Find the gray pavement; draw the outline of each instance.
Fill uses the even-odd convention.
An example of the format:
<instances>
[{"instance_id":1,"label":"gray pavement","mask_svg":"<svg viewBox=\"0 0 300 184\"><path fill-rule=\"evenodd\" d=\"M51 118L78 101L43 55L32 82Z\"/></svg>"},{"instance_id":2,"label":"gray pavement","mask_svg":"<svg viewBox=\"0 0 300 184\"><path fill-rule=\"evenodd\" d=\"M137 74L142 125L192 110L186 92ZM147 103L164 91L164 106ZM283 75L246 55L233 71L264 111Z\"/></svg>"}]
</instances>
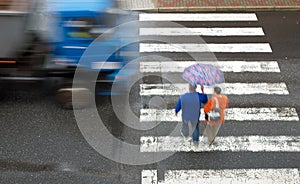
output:
<instances>
[{"instance_id":1,"label":"gray pavement","mask_svg":"<svg viewBox=\"0 0 300 184\"><path fill-rule=\"evenodd\" d=\"M137 184L141 183L141 171L145 169L157 169L159 180L164 180L163 174L166 170L197 169L276 168L300 168L300 156L298 152L293 153L273 152L226 152L178 153L158 163L139 166L134 166L117 163L102 156L93 149L86 141L82 135L76 123L73 111L61 109L55 101L53 94L39 86L22 87L16 84L0 91L0 120L1 126L0 135L0 183L8 184L13 183L25 184L30 183L94 183L115 184L124 183ZM261 12L257 14L259 22L255 24L247 22L242 26L259 26L263 27L266 37L262 39L254 37L254 41L260 41L269 42L273 50L273 54L217 54L218 59L223 60L229 59L244 60L258 59L263 60L276 60L281 70L278 74L266 75L257 73L237 74L232 73L225 75L228 82L246 81L257 82L263 81L270 82L276 82L281 81L286 83L290 94L284 97L276 95L270 96L261 95L237 97L231 95L229 107L258 107L273 106L277 107L288 106L294 107L300 114L299 97L300 92L299 81L300 55L298 51L300 46L299 37L299 12ZM299 122L259 122L242 122L229 121L221 128L220 136L261 135L269 136L288 135L300 135ZM113 112L109 98L100 97L97 99L99 112L109 130L117 137L127 142L139 143L139 137L147 135L167 136L174 126L166 122L162 122L159 127L148 131L137 131L122 125ZM132 102L132 110L137 113L141 107L139 95L139 87L137 83L132 90L130 98ZM188 60L189 58L183 53L175 54L165 53L160 55L176 60ZM182 24L187 27L213 26L203 22ZM219 38L219 42L235 42L239 40L243 42L242 38L235 38L229 39ZM218 26L239 25L234 22L228 23L218 23ZM174 104L175 98L170 98L170 109ZM186 42L186 38L183 37L176 41ZM155 77L150 77L148 81L156 81ZM210 38L203 38L207 41L217 41Z\"/></svg>"},{"instance_id":2,"label":"gray pavement","mask_svg":"<svg viewBox=\"0 0 300 184\"><path fill-rule=\"evenodd\" d=\"M156 7L153 2L152 0L144 0L140 1L136 0L118 0L118 5L122 8L128 10L142 10L155 9Z\"/></svg>"}]
</instances>

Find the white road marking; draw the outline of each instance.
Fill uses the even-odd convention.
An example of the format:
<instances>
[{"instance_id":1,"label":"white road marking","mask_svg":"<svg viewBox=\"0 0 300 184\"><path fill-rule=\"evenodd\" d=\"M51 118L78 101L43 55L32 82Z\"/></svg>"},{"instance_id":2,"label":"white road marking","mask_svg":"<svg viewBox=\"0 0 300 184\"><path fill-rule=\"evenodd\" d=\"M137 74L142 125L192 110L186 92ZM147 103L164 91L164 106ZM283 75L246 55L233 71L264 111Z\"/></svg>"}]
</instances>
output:
<instances>
[{"instance_id":1,"label":"white road marking","mask_svg":"<svg viewBox=\"0 0 300 184\"><path fill-rule=\"evenodd\" d=\"M140 138L140 151L143 152L187 152L191 151L198 152L223 151L236 152L244 151L251 152L300 152L300 136L238 136L231 136L225 137L217 136L213 145L209 146L204 137L200 137L199 141L199 145L195 145L190 141L185 140L182 136L174 137L175 136L144 137L144 136Z\"/></svg>"},{"instance_id":2,"label":"white road marking","mask_svg":"<svg viewBox=\"0 0 300 184\"><path fill-rule=\"evenodd\" d=\"M285 83L224 83L219 85L222 86L222 90L224 94L239 95L261 94L265 94L272 95L270 94L284 95L288 95L289 93L287 87ZM188 90L188 84L182 83L177 83L173 84L140 84L140 95L143 96L164 95L177 96L187 92ZM213 94L213 87L211 86L207 86L209 87L205 87L205 93L209 94ZM200 91L200 86L198 86L196 91Z\"/></svg>"},{"instance_id":3,"label":"white road marking","mask_svg":"<svg viewBox=\"0 0 300 184\"><path fill-rule=\"evenodd\" d=\"M143 169L141 178L142 182L140 183L145 184L158 184L157 175L157 170L144 170Z\"/></svg>"},{"instance_id":4,"label":"white road marking","mask_svg":"<svg viewBox=\"0 0 300 184\"><path fill-rule=\"evenodd\" d=\"M257 17L255 13L196 13L192 14L176 13L149 13L147 14L139 14L139 21L258 21Z\"/></svg>"},{"instance_id":5,"label":"white road marking","mask_svg":"<svg viewBox=\"0 0 300 184\"><path fill-rule=\"evenodd\" d=\"M143 36L149 35L158 36L264 36L264 32L262 28L252 27L245 27L241 28L237 27L238 28L140 28L140 35Z\"/></svg>"},{"instance_id":6,"label":"white road marking","mask_svg":"<svg viewBox=\"0 0 300 184\"><path fill-rule=\"evenodd\" d=\"M163 73L178 72L183 72L185 68L194 64L198 63L207 64L211 64L217 67L224 72L280 72L280 69L277 62L275 61L213 61L209 62L209 61L205 62L189 61L159 61L157 62L140 62L140 72L145 73L152 73L159 72Z\"/></svg>"},{"instance_id":7,"label":"white road marking","mask_svg":"<svg viewBox=\"0 0 300 184\"><path fill-rule=\"evenodd\" d=\"M285 169L236 169L214 170L170 170L166 171L164 177L165 181L157 181L157 170L142 170L142 184L190 184L194 183L209 184L232 184L230 183L239 184L293 184L300 183L299 170L295 168Z\"/></svg>"},{"instance_id":8,"label":"white road marking","mask_svg":"<svg viewBox=\"0 0 300 184\"><path fill-rule=\"evenodd\" d=\"M299 121L299 117L295 108L285 107L281 107L277 108L275 107L273 108L232 108L226 109L226 115L224 119L234 121L274 121L272 122L279 121ZM140 109L140 122L181 122L181 110L176 118L174 109ZM204 113L202 108L201 113L200 120L204 121Z\"/></svg>"},{"instance_id":9,"label":"white road marking","mask_svg":"<svg viewBox=\"0 0 300 184\"><path fill-rule=\"evenodd\" d=\"M140 43L140 52L144 53L147 52L207 52L228 53L271 53L272 51L271 47L270 47L269 43L234 43L216 44L212 43L208 44L203 44L183 43L169 44L149 43Z\"/></svg>"}]
</instances>

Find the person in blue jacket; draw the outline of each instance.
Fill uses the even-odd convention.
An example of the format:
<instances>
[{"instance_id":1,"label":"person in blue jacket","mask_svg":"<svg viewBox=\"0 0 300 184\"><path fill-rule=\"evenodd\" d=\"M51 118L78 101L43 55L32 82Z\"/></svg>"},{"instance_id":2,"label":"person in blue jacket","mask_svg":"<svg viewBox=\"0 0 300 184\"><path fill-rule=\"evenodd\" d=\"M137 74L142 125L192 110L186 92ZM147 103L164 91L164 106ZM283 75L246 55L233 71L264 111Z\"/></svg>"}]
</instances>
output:
<instances>
[{"instance_id":1,"label":"person in blue jacket","mask_svg":"<svg viewBox=\"0 0 300 184\"><path fill-rule=\"evenodd\" d=\"M194 143L198 143L199 141L199 121L201 106L201 104L206 104L208 100L208 98L206 94L204 94L204 89L202 85L201 88L202 93L197 92L196 90L197 86L189 84L189 92L182 95L180 97L175 108L175 115L177 116L178 112L182 109L182 118L181 135L186 138L189 136L189 124L191 125L192 135L192 139Z\"/></svg>"}]
</instances>

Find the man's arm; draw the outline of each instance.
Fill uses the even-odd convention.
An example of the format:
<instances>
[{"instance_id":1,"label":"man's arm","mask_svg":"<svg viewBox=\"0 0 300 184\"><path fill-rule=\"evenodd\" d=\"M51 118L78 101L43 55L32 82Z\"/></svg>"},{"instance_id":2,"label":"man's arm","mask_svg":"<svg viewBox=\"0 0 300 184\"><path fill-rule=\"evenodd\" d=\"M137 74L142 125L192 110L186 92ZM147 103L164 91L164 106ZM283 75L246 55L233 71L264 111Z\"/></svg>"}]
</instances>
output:
<instances>
[{"instance_id":1,"label":"man's arm","mask_svg":"<svg viewBox=\"0 0 300 184\"><path fill-rule=\"evenodd\" d=\"M181 110L181 98L179 98L175 108L175 114L177 117L177 113Z\"/></svg>"},{"instance_id":2,"label":"man's arm","mask_svg":"<svg viewBox=\"0 0 300 184\"><path fill-rule=\"evenodd\" d=\"M213 99L210 99L206 104L204 107L204 113L208 113L212 108L213 103Z\"/></svg>"},{"instance_id":3,"label":"man's arm","mask_svg":"<svg viewBox=\"0 0 300 184\"><path fill-rule=\"evenodd\" d=\"M201 106L201 103L206 104L208 100L208 98L207 94L198 93L200 104Z\"/></svg>"}]
</instances>

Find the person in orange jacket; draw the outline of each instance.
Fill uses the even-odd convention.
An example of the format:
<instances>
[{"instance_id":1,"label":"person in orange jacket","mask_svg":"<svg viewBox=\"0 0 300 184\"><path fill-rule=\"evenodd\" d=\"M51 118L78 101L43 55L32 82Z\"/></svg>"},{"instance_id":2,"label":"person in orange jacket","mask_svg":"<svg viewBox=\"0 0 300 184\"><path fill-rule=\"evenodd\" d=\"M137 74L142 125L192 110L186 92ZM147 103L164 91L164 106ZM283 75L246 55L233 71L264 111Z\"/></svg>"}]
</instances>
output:
<instances>
[{"instance_id":1,"label":"person in orange jacket","mask_svg":"<svg viewBox=\"0 0 300 184\"><path fill-rule=\"evenodd\" d=\"M214 92L213 96L212 96L204 107L205 119L206 123L213 125L217 125L222 124L225 122L225 109L228 108L228 99L226 95L221 94L221 88L219 87L214 87ZM218 101L220 113L220 120L218 121L214 121L210 120L209 116L209 112L216 108L216 100Z\"/></svg>"}]
</instances>

